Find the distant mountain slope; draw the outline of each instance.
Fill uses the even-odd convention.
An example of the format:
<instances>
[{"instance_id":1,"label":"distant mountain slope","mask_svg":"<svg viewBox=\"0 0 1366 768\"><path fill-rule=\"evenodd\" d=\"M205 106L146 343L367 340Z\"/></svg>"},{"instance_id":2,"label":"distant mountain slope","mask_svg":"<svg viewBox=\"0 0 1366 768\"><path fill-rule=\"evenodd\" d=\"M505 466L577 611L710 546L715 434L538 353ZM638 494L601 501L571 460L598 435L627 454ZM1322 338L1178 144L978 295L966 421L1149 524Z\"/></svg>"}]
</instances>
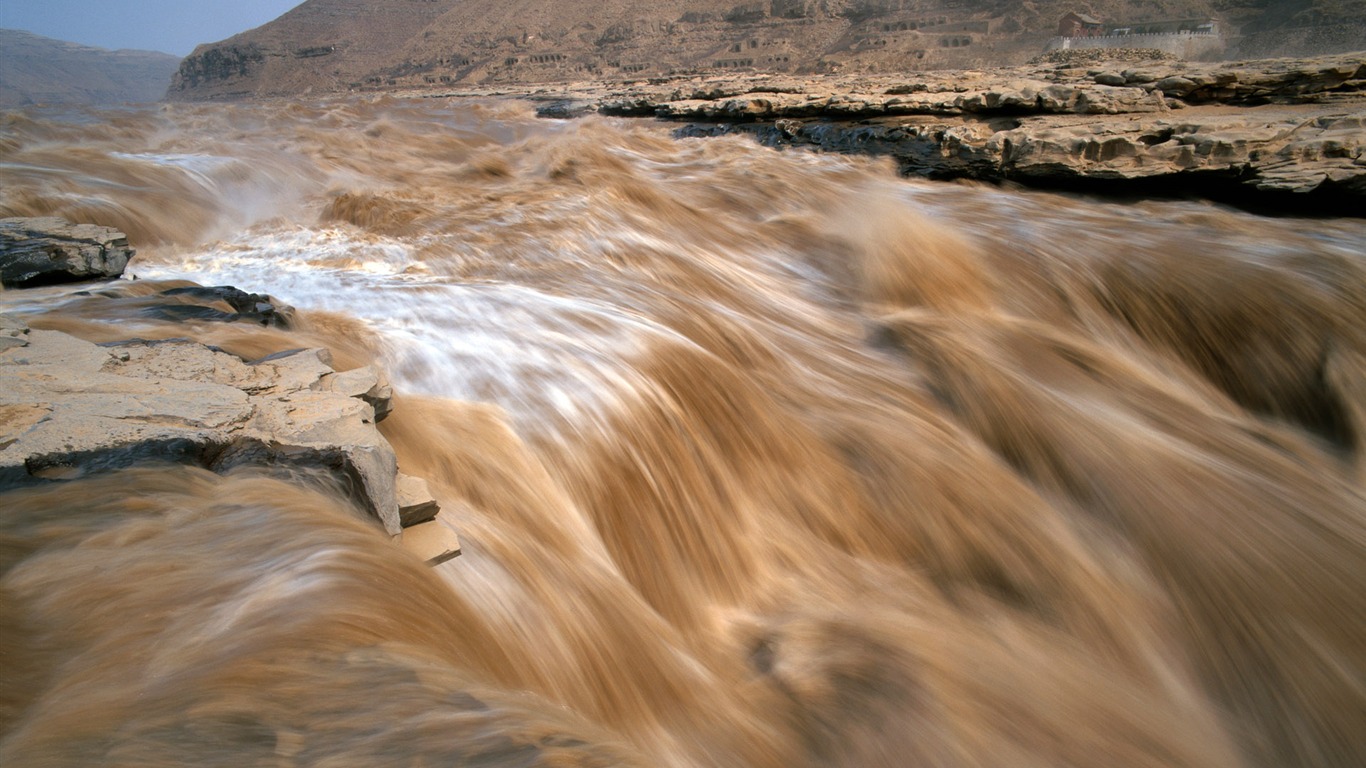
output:
<instances>
[{"instance_id":1,"label":"distant mountain slope","mask_svg":"<svg viewBox=\"0 0 1366 768\"><path fill-rule=\"evenodd\" d=\"M179 64L180 58L166 53L131 50L113 51L61 41L21 31L0 29L0 106L11 107L40 103L113 104L127 102L152 102L161 100Z\"/></svg>"},{"instance_id":2,"label":"distant mountain slope","mask_svg":"<svg viewBox=\"0 0 1366 768\"><path fill-rule=\"evenodd\" d=\"M1265 19L1261 28L1366 17L1366 0L918 0L656 0L647 4L625 0L308 0L275 21L221 42L203 45L185 59L167 97L189 99L231 98L469 84L548 82L582 79L645 77L746 70L796 74L833 71L876 72L978 67L1021 62L1040 51L1064 14L1074 10L1110 20L1136 21L1222 16L1228 29Z\"/></svg>"}]
</instances>

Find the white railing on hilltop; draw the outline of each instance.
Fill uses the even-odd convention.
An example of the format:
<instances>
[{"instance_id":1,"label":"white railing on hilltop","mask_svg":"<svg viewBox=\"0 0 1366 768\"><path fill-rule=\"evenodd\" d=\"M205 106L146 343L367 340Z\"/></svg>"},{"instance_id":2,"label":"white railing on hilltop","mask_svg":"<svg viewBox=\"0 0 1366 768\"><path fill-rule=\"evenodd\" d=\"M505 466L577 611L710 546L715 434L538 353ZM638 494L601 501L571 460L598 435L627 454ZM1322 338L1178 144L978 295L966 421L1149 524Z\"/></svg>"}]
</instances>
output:
<instances>
[{"instance_id":1,"label":"white railing on hilltop","mask_svg":"<svg viewBox=\"0 0 1366 768\"><path fill-rule=\"evenodd\" d=\"M1053 38L1063 42L1065 47L1070 47L1071 41L1086 42L1117 40L1123 40L1131 38L1153 38L1194 36L1209 37L1217 37L1220 33L1216 31L1202 30L1189 31L1145 33L1129 33L1118 35L1109 34L1105 35L1065 37Z\"/></svg>"},{"instance_id":2,"label":"white railing on hilltop","mask_svg":"<svg viewBox=\"0 0 1366 768\"><path fill-rule=\"evenodd\" d=\"M1200 30L1159 33L1133 33L1120 35L1082 36L1069 37L1057 36L1051 38L1045 46L1045 50L1096 48L1114 49L1131 47L1140 48L1155 48L1179 55L1196 55L1216 48L1226 40L1219 31Z\"/></svg>"}]
</instances>

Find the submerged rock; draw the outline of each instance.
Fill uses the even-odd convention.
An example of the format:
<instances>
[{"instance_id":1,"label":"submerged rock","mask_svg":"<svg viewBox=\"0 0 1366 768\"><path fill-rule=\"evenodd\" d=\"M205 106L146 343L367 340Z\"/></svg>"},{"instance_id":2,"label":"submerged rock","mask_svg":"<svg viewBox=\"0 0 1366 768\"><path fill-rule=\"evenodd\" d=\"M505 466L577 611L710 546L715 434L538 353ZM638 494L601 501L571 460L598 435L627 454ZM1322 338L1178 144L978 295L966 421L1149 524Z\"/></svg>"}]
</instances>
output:
<instances>
[{"instance_id":1,"label":"submerged rock","mask_svg":"<svg viewBox=\"0 0 1366 768\"><path fill-rule=\"evenodd\" d=\"M251 293L229 286L183 286L161 291L159 295L175 301L148 305L143 311L149 316L173 321L192 320L204 320L216 322L235 322L246 321L264 326L288 328L293 324L294 309L279 302L268 295Z\"/></svg>"},{"instance_id":2,"label":"submerged rock","mask_svg":"<svg viewBox=\"0 0 1366 768\"><path fill-rule=\"evenodd\" d=\"M74 224L58 217L0 219L0 285L11 288L18 288L119 277L136 252L129 245L125 234L113 228L87 224Z\"/></svg>"}]
</instances>

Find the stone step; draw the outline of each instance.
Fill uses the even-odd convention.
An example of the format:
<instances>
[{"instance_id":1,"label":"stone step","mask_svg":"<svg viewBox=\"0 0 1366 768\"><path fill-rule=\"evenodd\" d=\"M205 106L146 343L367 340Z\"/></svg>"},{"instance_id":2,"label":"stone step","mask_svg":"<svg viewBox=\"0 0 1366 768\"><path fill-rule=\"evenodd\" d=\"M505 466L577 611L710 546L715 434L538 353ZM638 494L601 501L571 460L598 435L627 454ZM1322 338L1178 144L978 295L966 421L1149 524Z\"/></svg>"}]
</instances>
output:
<instances>
[{"instance_id":1,"label":"stone step","mask_svg":"<svg viewBox=\"0 0 1366 768\"><path fill-rule=\"evenodd\" d=\"M435 566L461 555L461 547L456 531L440 513L434 519L405 528L399 538L400 545L430 566Z\"/></svg>"}]
</instances>

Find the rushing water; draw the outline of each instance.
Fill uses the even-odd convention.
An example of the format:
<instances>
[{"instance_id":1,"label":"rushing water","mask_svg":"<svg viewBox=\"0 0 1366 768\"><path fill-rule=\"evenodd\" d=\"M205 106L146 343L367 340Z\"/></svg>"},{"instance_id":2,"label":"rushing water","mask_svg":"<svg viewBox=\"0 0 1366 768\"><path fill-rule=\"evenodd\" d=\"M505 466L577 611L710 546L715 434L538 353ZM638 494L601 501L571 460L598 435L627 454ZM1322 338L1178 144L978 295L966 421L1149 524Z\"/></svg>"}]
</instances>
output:
<instances>
[{"instance_id":1,"label":"rushing water","mask_svg":"<svg viewBox=\"0 0 1366 768\"><path fill-rule=\"evenodd\" d=\"M380 361L402 394L382 427L406 472L427 478L463 536L464 556L432 570L411 560L324 488L182 468L147 468L0 496L0 764L160 766L1249 766L1366 765L1366 223L1265 219L1194 203L1110 204L968 186L909 183L875 160L769 151L740 139L673 140L666 126L601 120L537 121L521 103L356 102L195 106L0 115L0 215L58 215L120 227L140 249L126 280L106 296L52 289L0 292L0 309L95 340L190 335L250 358L300 345L328 345L342 367ZM159 323L136 308L168 279L268 292L302 310L296 329Z\"/></svg>"}]
</instances>

